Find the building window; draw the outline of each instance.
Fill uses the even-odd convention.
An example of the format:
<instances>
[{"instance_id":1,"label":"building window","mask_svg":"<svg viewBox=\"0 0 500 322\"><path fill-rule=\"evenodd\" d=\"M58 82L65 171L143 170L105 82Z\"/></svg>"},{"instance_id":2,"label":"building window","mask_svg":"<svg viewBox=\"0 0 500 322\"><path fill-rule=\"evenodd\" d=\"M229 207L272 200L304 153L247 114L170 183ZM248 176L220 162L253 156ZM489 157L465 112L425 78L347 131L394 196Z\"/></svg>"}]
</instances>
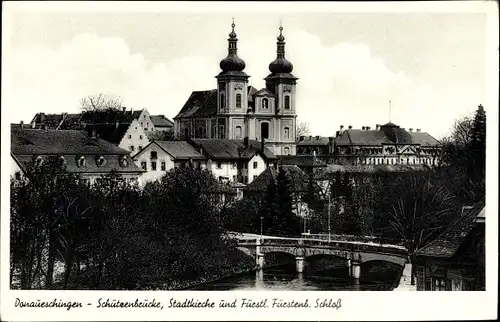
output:
<instances>
[{"instance_id":1,"label":"building window","mask_svg":"<svg viewBox=\"0 0 500 322\"><path fill-rule=\"evenodd\" d=\"M129 149L129 150L133 152L134 150L135 152L135 147L134 146L130 146Z\"/></svg>"},{"instance_id":2,"label":"building window","mask_svg":"<svg viewBox=\"0 0 500 322\"><path fill-rule=\"evenodd\" d=\"M253 169L257 169L258 165L258 163L257 162L253 162Z\"/></svg>"},{"instance_id":3,"label":"building window","mask_svg":"<svg viewBox=\"0 0 500 322\"><path fill-rule=\"evenodd\" d=\"M284 109L288 110L289 108L290 110L290 96L286 95L284 98Z\"/></svg>"},{"instance_id":4,"label":"building window","mask_svg":"<svg viewBox=\"0 0 500 322\"><path fill-rule=\"evenodd\" d=\"M224 139L225 138L224 125L220 125L220 131L219 135L220 139Z\"/></svg>"},{"instance_id":5,"label":"building window","mask_svg":"<svg viewBox=\"0 0 500 322\"><path fill-rule=\"evenodd\" d=\"M248 183L248 178L249 177L245 176L243 178L244 183Z\"/></svg>"},{"instance_id":6,"label":"building window","mask_svg":"<svg viewBox=\"0 0 500 322\"><path fill-rule=\"evenodd\" d=\"M236 93L236 108L241 108L242 99L242 95L238 93L237 95Z\"/></svg>"},{"instance_id":7,"label":"building window","mask_svg":"<svg viewBox=\"0 0 500 322\"><path fill-rule=\"evenodd\" d=\"M148 128L143 129L146 131L148 131Z\"/></svg>"},{"instance_id":8,"label":"building window","mask_svg":"<svg viewBox=\"0 0 500 322\"><path fill-rule=\"evenodd\" d=\"M290 153L290 149L287 147L284 148L284 153L285 155L289 155Z\"/></svg>"},{"instance_id":9,"label":"building window","mask_svg":"<svg viewBox=\"0 0 500 322\"><path fill-rule=\"evenodd\" d=\"M156 160L157 158L157 151L151 151L150 156L150 157L152 160Z\"/></svg>"},{"instance_id":10,"label":"building window","mask_svg":"<svg viewBox=\"0 0 500 322\"><path fill-rule=\"evenodd\" d=\"M261 125L261 138L264 139L268 139L269 137L269 123L267 122L262 122Z\"/></svg>"},{"instance_id":11,"label":"building window","mask_svg":"<svg viewBox=\"0 0 500 322\"><path fill-rule=\"evenodd\" d=\"M121 160L120 164L121 164L122 167L127 167L128 165L128 161L126 156L124 156Z\"/></svg>"},{"instance_id":12,"label":"building window","mask_svg":"<svg viewBox=\"0 0 500 322\"><path fill-rule=\"evenodd\" d=\"M237 176L233 175L233 182L236 182L236 177Z\"/></svg>"},{"instance_id":13,"label":"building window","mask_svg":"<svg viewBox=\"0 0 500 322\"><path fill-rule=\"evenodd\" d=\"M217 168L220 169L222 168L222 162L221 161L217 161Z\"/></svg>"},{"instance_id":14,"label":"building window","mask_svg":"<svg viewBox=\"0 0 500 322\"><path fill-rule=\"evenodd\" d=\"M284 137L285 139L289 139L290 137L289 131L289 127L285 127L284 130Z\"/></svg>"},{"instance_id":15,"label":"building window","mask_svg":"<svg viewBox=\"0 0 500 322\"><path fill-rule=\"evenodd\" d=\"M257 177L257 175L254 175L253 178L254 181Z\"/></svg>"},{"instance_id":16,"label":"building window","mask_svg":"<svg viewBox=\"0 0 500 322\"><path fill-rule=\"evenodd\" d=\"M139 151L140 151L144 148L141 146L138 147Z\"/></svg>"},{"instance_id":17,"label":"building window","mask_svg":"<svg viewBox=\"0 0 500 322\"><path fill-rule=\"evenodd\" d=\"M141 134L139 137L142 141L143 137Z\"/></svg>"},{"instance_id":18,"label":"building window","mask_svg":"<svg viewBox=\"0 0 500 322\"><path fill-rule=\"evenodd\" d=\"M237 139L241 139L241 134L242 130L241 126L236 126L235 131L235 138Z\"/></svg>"},{"instance_id":19,"label":"building window","mask_svg":"<svg viewBox=\"0 0 500 322\"><path fill-rule=\"evenodd\" d=\"M262 109L268 109L268 100L267 98L263 98L262 101Z\"/></svg>"},{"instance_id":20,"label":"building window","mask_svg":"<svg viewBox=\"0 0 500 322\"><path fill-rule=\"evenodd\" d=\"M97 162L97 166L101 167L102 166L105 164L105 158L101 156L101 157L98 158L96 164Z\"/></svg>"},{"instance_id":21,"label":"building window","mask_svg":"<svg viewBox=\"0 0 500 322\"><path fill-rule=\"evenodd\" d=\"M141 127L145 126L144 125L142 121L141 123Z\"/></svg>"},{"instance_id":22,"label":"building window","mask_svg":"<svg viewBox=\"0 0 500 322\"><path fill-rule=\"evenodd\" d=\"M129 134L128 137L128 139L132 139L132 135Z\"/></svg>"},{"instance_id":23,"label":"building window","mask_svg":"<svg viewBox=\"0 0 500 322\"><path fill-rule=\"evenodd\" d=\"M156 164L157 166L156 161L152 161L151 163L151 167L153 171L156 171L157 167L156 168Z\"/></svg>"},{"instance_id":24,"label":"building window","mask_svg":"<svg viewBox=\"0 0 500 322\"><path fill-rule=\"evenodd\" d=\"M164 171L166 170L166 163L165 162L161 162L161 170Z\"/></svg>"},{"instance_id":25,"label":"building window","mask_svg":"<svg viewBox=\"0 0 500 322\"><path fill-rule=\"evenodd\" d=\"M147 170L147 162L141 162L141 167L143 170Z\"/></svg>"},{"instance_id":26,"label":"building window","mask_svg":"<svg viewBox=\"0 0 500 322\"><path fill-rule=\"evenodd\" d=\"M222 92L220 95L220 108L223 109L225 108L225 96Z\"/></svg>"},{"instance_id":27,"label":"building window","mask_svg":"<svg viewBox=\"0 0 500 322\"><path fill-rule=\"evenodd\" d=\"M21 172L20 171L16 171L15 174L15 178L16 180L20 180L21 178Z\"/></svg>"}]
</instances>

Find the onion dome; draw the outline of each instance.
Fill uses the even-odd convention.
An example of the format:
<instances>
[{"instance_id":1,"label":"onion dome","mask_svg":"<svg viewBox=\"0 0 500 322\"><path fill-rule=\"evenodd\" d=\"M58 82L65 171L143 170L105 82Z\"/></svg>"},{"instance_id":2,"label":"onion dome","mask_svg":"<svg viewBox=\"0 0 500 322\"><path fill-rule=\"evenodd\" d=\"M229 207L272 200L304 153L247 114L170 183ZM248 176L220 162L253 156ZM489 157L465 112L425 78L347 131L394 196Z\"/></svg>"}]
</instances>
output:
<instances>
[{"instance_id":1,"label":"onion dome","mask_svg":"<svg viewBox=\"0 0 500 322\"><path fill-rule=\"evenodd\" d=\"M283 73L291 73L293 69L292 63L288 61L285 57L285 38L282 34L283 27L281 26L279 27L280 33L277 39L277 57L274 61L270 63L269 68L272 74Z\"/></svg>"},{"instance_id":2,"label":"onion dome","mask_svg":"<svg viewBox=\"0 0 500 322\"><path fill-rule=\"evenodd\" d=\"M232 30L229 35L228 42L228 56L222 60L221 60L220 64L220 68L221 68L223 72L237 71L241 71L245 68L246 64L242 59L237 56L237 40L238 42L237 36L234 30L235 25L233 20L232 26Z\"/></svg>"}]
</instances>

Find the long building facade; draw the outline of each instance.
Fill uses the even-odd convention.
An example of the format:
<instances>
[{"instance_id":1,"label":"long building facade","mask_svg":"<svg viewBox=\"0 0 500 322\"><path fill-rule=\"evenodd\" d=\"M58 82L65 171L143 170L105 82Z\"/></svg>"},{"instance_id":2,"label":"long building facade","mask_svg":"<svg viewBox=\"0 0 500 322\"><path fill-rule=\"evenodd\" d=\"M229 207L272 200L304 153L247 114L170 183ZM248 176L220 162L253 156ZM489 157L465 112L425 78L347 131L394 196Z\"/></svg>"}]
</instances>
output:
<instances>
[{"instance_id":1,"label":"long building facade","mask_svg":"<svg viewBox=\"0 0 500 322\"><path fill-rule=\"evenodd\" d=\"M294 155L296 151L296 82L298 78L291 74L293 66L285 57L285 39L282 33L283 28L280 26L280 33L277 39L277 57L269 66L270 73L265 79L266 87L259 90L249 85L248 80L250 76L244 72L245 63L237 54L237 36L234 30L234 21L228 40L228 56L220 62L221 72L216 76L218 88L206 91L194 91L181 110L174 119L174 130L177 138L200 138L240 140L246 138L252 140L265 141L265 146L276 155Z\"/></svg>"}]
</instances>

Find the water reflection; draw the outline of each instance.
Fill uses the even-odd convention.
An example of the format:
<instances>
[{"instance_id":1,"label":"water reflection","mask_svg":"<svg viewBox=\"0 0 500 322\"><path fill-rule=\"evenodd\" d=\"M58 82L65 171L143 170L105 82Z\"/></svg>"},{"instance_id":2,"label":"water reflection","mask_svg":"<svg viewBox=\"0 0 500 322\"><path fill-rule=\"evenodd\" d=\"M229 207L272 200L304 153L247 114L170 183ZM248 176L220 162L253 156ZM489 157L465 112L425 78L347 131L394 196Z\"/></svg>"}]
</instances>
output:
<instances>
[{"instance_id":1,"label":"water reflection","mask_svg":"<svg viewBox=\"0 0 500 322\"><path fill-rule=\"evenodd\" d=\"M319 290L324 291L329 290L352 291L374 290L393 290L394 284L397 274L386 274L383 280L369 274L361 278L361 280L355 280L349 277L348 270L344 267L336 267L330 268L321 272L315 272L295 273L293 267L286 267L279 267L269 268L259 271L235 276L214 282L201 285L192 288L192 290L255 290L259 291L266 290L287 290L310 291Z\"/></svg>"}]
</instances>

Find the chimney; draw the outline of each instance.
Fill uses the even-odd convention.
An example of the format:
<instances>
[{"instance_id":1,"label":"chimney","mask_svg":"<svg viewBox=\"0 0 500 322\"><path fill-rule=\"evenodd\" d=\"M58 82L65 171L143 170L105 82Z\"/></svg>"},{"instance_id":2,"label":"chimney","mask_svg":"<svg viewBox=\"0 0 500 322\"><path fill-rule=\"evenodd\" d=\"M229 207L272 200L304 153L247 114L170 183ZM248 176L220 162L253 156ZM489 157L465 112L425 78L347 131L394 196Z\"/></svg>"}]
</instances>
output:
<instances>
[{"instance_id":1,"label":"chimney","mask_svg":"<svg viewBox=\"0 0 500 322\"><path fill-rule=\"evenodd\" d=\"M370 130L371 128L372 127L368 126L367 125L366 130Z\"/></svg>"},{"instance_id":2,"label":"chimney","mask_svg":"<svg viewBox=\"0 0 500 322\"><path fill-rule=\"evenodd\" d=\"M250 138L246 137L244 139L244 146L247 147L248 147L249 143L249 139Z\"/></svg>"},{"instance_id":3,"label":"chimney","mask_svg":"<svg viewBox=\"0 0 500 322\"><path fill-rule=\"evenodd\" d=\"M20 124L20 128L23 129L24 129L24 123L21 119Z\"/></svg>"},{"instance_id":4,"label":"chimney","mask_svg":"<svg viewBox=\"0 0 500 322\"><path fill-rule=\"evenodd\" d=\"M310 136L309 135L308 140L312 140L312 136Z\"/></svg>"},{"instance_id":5,"label":"chimney","mask_svg":"<svg viewBox=\"0 0 500 322\"><path fill-rule=\"evenodd\" d=\"M417 132L421 132L421 129L416 129Z\"/></svg>"},{"instance_id":6,"label":"chimney","mask_svg":"<svg viewBox=\"0 0 500 322\"><path fill-rule=\"evenodd\" d=\"M409 128L409 131L412 132L413 130L413 128Z\"/></svg>"},{"instance_id":7,"label":"chimney","mask_svg":"<svg viewBox=\"0 0 500 322\"><path fill-rule=\"evenodd\" d=\"M343 130L344 126L342 125L340 125L340 130Z\"/></svg>"},{"instance_id":8,"label":"chimney","mask_svg":"<svg viewBox=\"0 0 500 322\"><path fill-rule=\"evenodd\" d=\"M362 127L363 132L366 128L365 126L362 126Z\"/></svg>"},{"instance_id":9,"label":"chimney","mask_svg":"<svg viewBox=\"0 0 500 322\"><path fill-rule=\"evenodd\" d=\"M320 138L320 136L316 136L316 140L319 140Z\"/></svg>"},{"instance_id":10,"label":"chimney","mask_svg":"<svg viewBox=\"0 0 500 322\"><path fill-rule=\"evenodd\" d=\"M376 124L376 130L379 130L380 128L380 124Z\"/></svg>"},{"instance_id":11,"label":"chimney","mask_svg":"<svg viewBox=\"0 0 500 322\"><path fill-rule=\"evenodd\" d=\"M304 141L305 137L306 136L300 136L300 141Z\"/></svg>"},{"instance_id":12,"label":"chimney","mask_svg":"<svg viewBox=\"0 0 500 322\"><path fill-rule=\"evenodd\" d=\"M349 124L348 129L352 129L352 125L350 125Z\"/></svg>"},{"instance_id":13,"label":"chimney","mask_svg":"<svg viewBox=\"0 0 500 322\"><path fill-rule=\"evenodd\" d=\"M262 138L261 143L261 151L263 152L265 148L265 140L266 139Z\"/></svg>"},{"instance_id":14,"label":"chimney","mask_svg":"<svg viewBox=\"0 0 500 322\"><path fill-rule=\"evenodd\" d=\"M91 138L92 140L96 140L97 138L97 134L95 129L92 129L91 134Z\"/></svg>"}]
</instances>

